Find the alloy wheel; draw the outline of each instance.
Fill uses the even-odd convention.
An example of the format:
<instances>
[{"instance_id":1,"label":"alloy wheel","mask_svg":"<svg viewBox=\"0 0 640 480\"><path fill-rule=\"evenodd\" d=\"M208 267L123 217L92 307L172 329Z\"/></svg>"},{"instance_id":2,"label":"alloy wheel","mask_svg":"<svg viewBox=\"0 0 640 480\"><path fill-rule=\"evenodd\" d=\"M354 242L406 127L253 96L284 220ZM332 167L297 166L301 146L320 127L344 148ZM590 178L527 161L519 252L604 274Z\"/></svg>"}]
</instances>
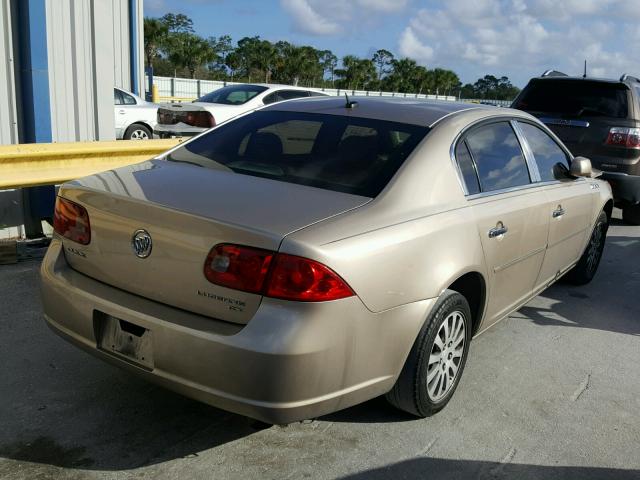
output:
<instances>
[{"instance_id":1,"label":"alloy wheel","mask_svg":"<svg viewBox=\"0 0 640 480\"><path fill-rule=\"evenodd\" d=\"M437 402L443 399L449 392L453 386L458 375L464 352L466 337L465 319L463 313L459 311L454 311L448 315L438 330L429 356L427 372L427 391L431 401Z\"/></svg>"},{"instance_id":2,"label":"alloy wheel","mask_svg":"<svg viewBox=\"0 0 640 480\"><path fill-rule=\"evenodd\" d=\"M604 231L603 224L599 223L594 230L592 236L591 240L589 244L587 255L587 268L589 272L593 272L597 266L602 252L602 244L604 237Z\"/></svg>"},{"instance_id":3,"label":"alloy wheel","mask_svg":"<svg viewBox=\"0 0 640 480\"><path fill-rule=\"evenodd\" d=\"M147 140L150 138L149 137L146 131L140 129L132 131L130 139L133 140Z\"/></svg>"}]
</instances>

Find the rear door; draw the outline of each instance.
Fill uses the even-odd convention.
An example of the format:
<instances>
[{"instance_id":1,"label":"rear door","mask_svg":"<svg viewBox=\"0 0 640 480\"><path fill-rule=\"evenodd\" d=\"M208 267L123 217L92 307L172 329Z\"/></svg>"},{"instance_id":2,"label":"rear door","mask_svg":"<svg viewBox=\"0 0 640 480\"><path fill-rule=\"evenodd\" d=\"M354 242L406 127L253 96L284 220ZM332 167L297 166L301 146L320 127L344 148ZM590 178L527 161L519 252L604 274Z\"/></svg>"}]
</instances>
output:
<instances>
[{"instance_id":1,"label":"rear door","mask_svg":"<svg viewBox=\"0 0 640 480\"><path fill-rule=\"evenodd\" d=\"M114 123L116 131L116 138L122 138L124 133L125 126L126 120L126 110L124 107L124 100L122 94L120 90L114 88Z\"/></svg>"},{"instance_id":2,"label":"rear door","mask_svg":"<svg viewBox=\"0 0 640 480\"><path fill-rule=\"evenodd\" d=\"M469 202L474 214L487 265L489 289L487 310L483 327L490 325L507 314L528 298L531 294L543 260L546 246L549 220L540 207L547 202L543 189L533 185L530 170L513 127L508 120L483 124L470 130L456 146L456 155L466 186Z\"/></svg>"},{"instance_id":3,"label":"rear door","mask_svg":"<svg viewBox=\"0 0 640 480\"><path fill-rule=\"evenodd\" d=\"M118 136L123 136L126 128L137 120L136 116L137 106L136 99L132 96L123 91L114 88L115 112L115 123L117 132L123 132Z\"/></svg>"},{"instance_id":4,"label":"rear door","mask_svg":"<svg viewBox=\"0 0 640 480\"><path fill-rule=\"evenodd\" d=\"M539 127L531 123L519 121L518 126L524 137L528 148L536 164L541 184L547 185L545 192L547 199L544 209L550 223L547 250L536 286L542 286L554 280L578 259L584 247L597 191L593 190L590 182L583 178L571 178L566 173L570 165L569 155L556 142L549 134Z\"/></svg>"}]
</instances>

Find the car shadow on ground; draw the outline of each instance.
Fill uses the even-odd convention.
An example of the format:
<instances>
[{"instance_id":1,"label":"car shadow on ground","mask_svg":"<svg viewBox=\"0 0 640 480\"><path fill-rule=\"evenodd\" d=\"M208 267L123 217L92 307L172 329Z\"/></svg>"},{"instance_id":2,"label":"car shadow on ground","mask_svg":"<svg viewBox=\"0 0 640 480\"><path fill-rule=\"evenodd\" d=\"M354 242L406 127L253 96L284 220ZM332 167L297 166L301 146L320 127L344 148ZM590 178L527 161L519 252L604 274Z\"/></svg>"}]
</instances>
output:
<instances>
[{"instance_id":1,"label":"car shadow on ground","mask_svg":"<svg viewBox=\"0 0 640 480\"><path fill-rule=\"evenodd\" d=\"M600 265L595 277L589 285L575 286L561 280L543 292L540 296L551 301L551 305L543 307L537 306L535 301L523 307L512 316L518 317L523 315L536 324L595 329L640 336L640 296L633 293L640 291L640 239L620 236L608 236ZM588 315L583 314L588 311Z\"/></svg>"},{"instance_id":2,"label":"car shadow on ground","mask_svg":"<svg viewBox=\"0 0 640 480\"><path fill-rule=\"evenodd\" d=\"M638 480L640 476L640 470L629 470L610 468L566 466L543 466L527 464L505 463L467 460L456 460L424 457L407 460L377 469L367 470L341 478L344 480L369 480L386 479L425 480L429 479L446 480L450 479L461 480L495 480L506 479L529 480Z\"/></svg>"},{"instance_id":3,"label":"car shadow on ground","mask_svg":"<svg viewBox=\"0 0 640 480\"><path fill-rule=\"evenodd\" d=\"M71 412L52 412L43 419L39 418L37 425L29 425L26 432L16 434L17 441L0 445L0 457L58 467L113 471L128 470L182 458L196 457L199 453L255 433L247 418L225 412L156 387L150 386L141 381L127 381L132 390L120 396L126 402L133 399L132 406L107 398L101 405L104 415L91 408L89 412L83 407L84 399L78 402L77 415L70 419ZM25 401L24 407L36 410L48 400L41 398L30 398ZM137 400L140 391L145 391L149 405L141 405ZM73 404L75 396L71 393L66 402Z\"/></svg>"}]
</instances>

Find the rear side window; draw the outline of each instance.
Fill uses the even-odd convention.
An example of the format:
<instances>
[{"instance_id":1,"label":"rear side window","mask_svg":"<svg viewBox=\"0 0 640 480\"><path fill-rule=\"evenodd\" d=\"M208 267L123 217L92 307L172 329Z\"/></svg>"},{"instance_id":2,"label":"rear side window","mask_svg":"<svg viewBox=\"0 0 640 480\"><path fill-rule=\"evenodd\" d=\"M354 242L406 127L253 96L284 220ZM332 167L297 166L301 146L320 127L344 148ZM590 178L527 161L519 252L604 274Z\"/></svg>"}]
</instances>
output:
<instances>
[{"instance_id":1,"label":"rear side window","mask_svg":"<svg viewBox=\"0 0 640 480\"><path fill-rule=\"evenodd\" d=\"M531 182L527 165L515 133L508 122L499 122L476 128L466 136L466 143L476 165L480 185L483 192L498 190L525 185Z\"/></svg>"},{"instance_id":2,"label":"rear side window","mask_svg":"<svg viewBox=\"0 0 640 480\"><path fill-rule=\"evenodd\" d=\"M469 194L475 194L480 193L480 187L479 182L473 161L465 142L463 141L458 143L455 154L463 179Z\"/></svg>"},{"instance_id":3,"label":"rear side window","mask_svg":"<svg viewBox=\"0 0 640 480\"><path fill-rule=\"evenodd\" d=\"M589 81L589 80L547 79L543 80L532 80L515 102L515 108L531 112L562 114L570 115L576 117L588 117L601 116L619 118L626 118L628 114L628 91L625 85L621 84Z\"/></svg>"},{"instance_id":4,"label":"rear side window","mask_svg":"<svg viewBox=\"0 0 640 480\"><path fill-rule=\"evenodd\" d=\"M122 99L122 94L119 90L115 89L114 90L114 104L116 105L120 105L124 104L123 97Z\"/></svg>"},{"instance_id":5,"label":"rear side window","mask_svg":"<svg viewBox=\"0 0 640 480\"><path fill-rule=\"evenodd\" d=\"M562 173L563 167L565 172L569 165L569 161L567 155L549 135L541 129L533 125L520 122L519 124L533 154L541 177L542 182L565 178L568 178Z\"/></svg>"},{"instance_id":6,"label":"rear side window","mask_svg":"<svg viewBox=\"0 0 640 480\"><path fill-rule=\"evenodd\" d=\"M222 169L239 174L263 177L270 179L370 197L377 196L430 129L426 127L364 118L296 112L258 111L223 124L171 153L166 159L170 161L179 161L214 169Z\"/></svg>"},{"instance_id":7,"label":"rear side window","mask_svg":"<svg viewBox=\"0 0 640 480\"><path fill-rule=\"evenodd\" d=\"M134 97L124 92L120 92L122 93L122 97L125 105L136 105L137 103Z\"/></svg>"},{"instance_id":8,"label":"rear side window","mask_svg":"<svg viewBox=\"0 0 640 480\"><path fill-rule=\"evenodd\" d=\"M310 96L308 91L294 90L280 90L275 92L264 97L263 102L265 105L281 101L299 98L306 97Z\"/></svg>"}]
</instances>

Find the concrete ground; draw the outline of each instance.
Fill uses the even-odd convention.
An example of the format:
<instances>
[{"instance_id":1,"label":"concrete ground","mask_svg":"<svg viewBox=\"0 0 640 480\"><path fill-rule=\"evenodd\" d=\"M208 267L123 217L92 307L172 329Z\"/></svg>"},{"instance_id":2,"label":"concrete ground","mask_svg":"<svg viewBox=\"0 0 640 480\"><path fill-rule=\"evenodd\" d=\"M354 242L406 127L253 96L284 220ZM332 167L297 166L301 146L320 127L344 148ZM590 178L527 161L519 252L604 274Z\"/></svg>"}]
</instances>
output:
<instances>
[{"instance_id":1,"label":"concrete ground","mask_svg":"<svg viewBox=\"0 0 640 480\"><path fill-rule=\"evenodd\" d=\"M233 479L270 478L413 479L640 479L640 227L629 227L614 219L600 269L593 283L581 288L558 284L473 341L467 366L456 395L446 409L430 419L418 420L391 409L381 398L313 421L259 430L251 429L243 418L182 397L142 381L77 350L50 332L42 320L37 283L38 262L34 260L0 268L0 479Z\"/></svg>"}]
</instances>

